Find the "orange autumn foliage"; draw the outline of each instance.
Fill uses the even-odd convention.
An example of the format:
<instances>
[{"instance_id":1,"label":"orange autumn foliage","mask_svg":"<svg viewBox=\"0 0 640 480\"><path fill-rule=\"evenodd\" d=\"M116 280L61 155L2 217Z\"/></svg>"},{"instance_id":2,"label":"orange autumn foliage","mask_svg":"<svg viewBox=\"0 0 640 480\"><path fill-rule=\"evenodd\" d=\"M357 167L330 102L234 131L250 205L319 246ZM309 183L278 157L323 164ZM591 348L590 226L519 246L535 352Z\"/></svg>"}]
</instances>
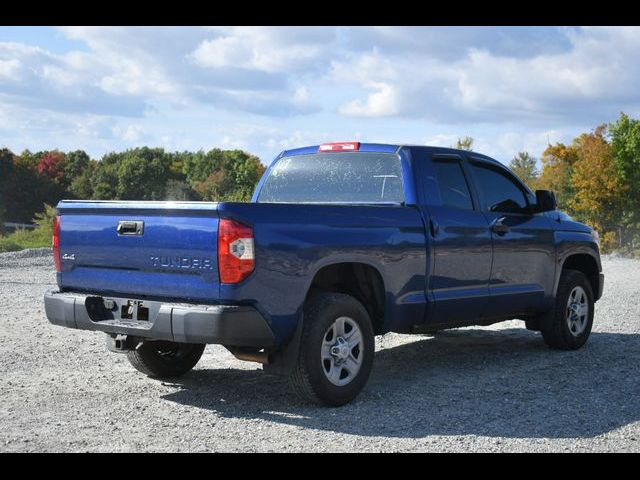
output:
<instances>
[{"instance_id":1,"label":"orange autumn foliage","mask_svg":"<svg viewBox=\"0 0 640 480\"><path fill-rule=\"evenodd\" d=\"M615 228L621 213L622 204L626 188L622 185L616 172L611 145L605 137L606 125L600 125L594 132L581 135L574 140L573 145L578 154L578 159L573 165L573 173L571 179L575 193L570 202L571 210L578 216L600 232L608 232ZM615 238L609 235L608 240L615 243ZM615 246L606 244L605 248Z\"/></svg>"}]
</instances>

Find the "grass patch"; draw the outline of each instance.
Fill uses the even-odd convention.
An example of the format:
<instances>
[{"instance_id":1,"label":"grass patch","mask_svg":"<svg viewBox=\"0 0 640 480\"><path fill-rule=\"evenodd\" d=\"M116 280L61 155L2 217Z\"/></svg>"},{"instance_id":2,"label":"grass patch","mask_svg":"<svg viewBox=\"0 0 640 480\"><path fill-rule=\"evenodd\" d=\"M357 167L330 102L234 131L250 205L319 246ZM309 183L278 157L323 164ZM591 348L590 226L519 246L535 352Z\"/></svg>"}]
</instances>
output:
<instances>
[{"instance_id":1,"label":"grass patch","mask_svg":"<svg viewBox=\"0 0 640 480\"><path fill-rule=\"evenodd\" d=\"M29 248L51 247L52 241L52 234L45 231L47 229L37 228L33 230L19 230L6 236L0 237L0 252L6 252L17 251Z\"/></svg>"},{"instance_id":2,"label":"grass patch","mask_svg":"<svg viewBox=\"0 0 640 480\"><path fill-rule=\"evenodd\" d=\"M0 252L6 252L17 251L29 248L52 247L53 223L56 213L56 209L45 204L45 211L37 214L34 220L38 227L32 230L21 229L5 236L0 236Z\"/></svg>"},{"instance_id":3,"label":"grass patch","mask_svg":"<svg viewBox=\"0 0 640 480\"><path fill-rule=\"evenodd\" d=\"M11 238L7 237L0 237L0 253L16 251L24 249L18 243L14 242Z\"/></svg>"}]
</instances>

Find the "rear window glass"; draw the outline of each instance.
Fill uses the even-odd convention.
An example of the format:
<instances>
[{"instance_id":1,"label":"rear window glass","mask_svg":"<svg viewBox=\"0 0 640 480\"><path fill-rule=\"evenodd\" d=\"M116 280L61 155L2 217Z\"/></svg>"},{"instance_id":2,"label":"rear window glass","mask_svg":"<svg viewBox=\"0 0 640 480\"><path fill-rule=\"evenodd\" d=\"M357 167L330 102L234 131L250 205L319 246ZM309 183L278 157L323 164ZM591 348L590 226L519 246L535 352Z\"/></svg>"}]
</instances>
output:
<instances>
[{"instance_id":1,"label":"rear window glass","mask_svg":"<svg viewBox=\"0 0 640 480\"><path fill-rule=\"evenodd\" d=\"M263 185L258 198L258 202L335 203L400 203L404 201L404 194L401 163L398 155L385 153L348 152L303 155L280 158L273 167Z\"/></svg>"}]
</instances>

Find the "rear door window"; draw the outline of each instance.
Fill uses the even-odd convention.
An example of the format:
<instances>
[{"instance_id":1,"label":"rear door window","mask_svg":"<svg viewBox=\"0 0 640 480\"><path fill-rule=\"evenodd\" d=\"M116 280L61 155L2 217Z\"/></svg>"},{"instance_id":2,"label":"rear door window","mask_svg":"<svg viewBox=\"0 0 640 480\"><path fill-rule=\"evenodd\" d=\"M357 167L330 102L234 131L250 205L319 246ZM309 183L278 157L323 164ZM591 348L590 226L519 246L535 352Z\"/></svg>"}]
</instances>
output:
<instances>
[{"instance_id":1,"label":"rear door window","mask_svg":"<svg viewBox=\"0 0 640 480\"><path fill-rule=\"evenodd\" d=\"M451 159L434 159L433 163L436 174L439 193L443 206L446 206L460 209L473 210L473 204L470 192L459 160Z\"/></svg>"}]
</instances>

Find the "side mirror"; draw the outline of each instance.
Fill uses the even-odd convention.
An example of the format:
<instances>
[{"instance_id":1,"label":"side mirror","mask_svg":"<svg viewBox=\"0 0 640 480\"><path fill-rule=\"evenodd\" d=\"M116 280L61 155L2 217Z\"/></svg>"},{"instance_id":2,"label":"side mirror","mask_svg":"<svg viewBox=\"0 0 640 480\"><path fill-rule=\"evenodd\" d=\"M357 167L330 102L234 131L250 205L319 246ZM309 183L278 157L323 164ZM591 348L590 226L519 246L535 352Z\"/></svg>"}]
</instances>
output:
<instances>
[{"instance_id":1,"label":"side mirror","mask_svg":"<svg viewBox=\"0 0 640 480\"><path fill-rule=\"evenodd\" d=\"M536 190L535 194L536 196L536 205L535 212L541 212L552 211L557 208L557 203L555 195L552 191L546 190Z\"/></svg>"}]
</instances>

